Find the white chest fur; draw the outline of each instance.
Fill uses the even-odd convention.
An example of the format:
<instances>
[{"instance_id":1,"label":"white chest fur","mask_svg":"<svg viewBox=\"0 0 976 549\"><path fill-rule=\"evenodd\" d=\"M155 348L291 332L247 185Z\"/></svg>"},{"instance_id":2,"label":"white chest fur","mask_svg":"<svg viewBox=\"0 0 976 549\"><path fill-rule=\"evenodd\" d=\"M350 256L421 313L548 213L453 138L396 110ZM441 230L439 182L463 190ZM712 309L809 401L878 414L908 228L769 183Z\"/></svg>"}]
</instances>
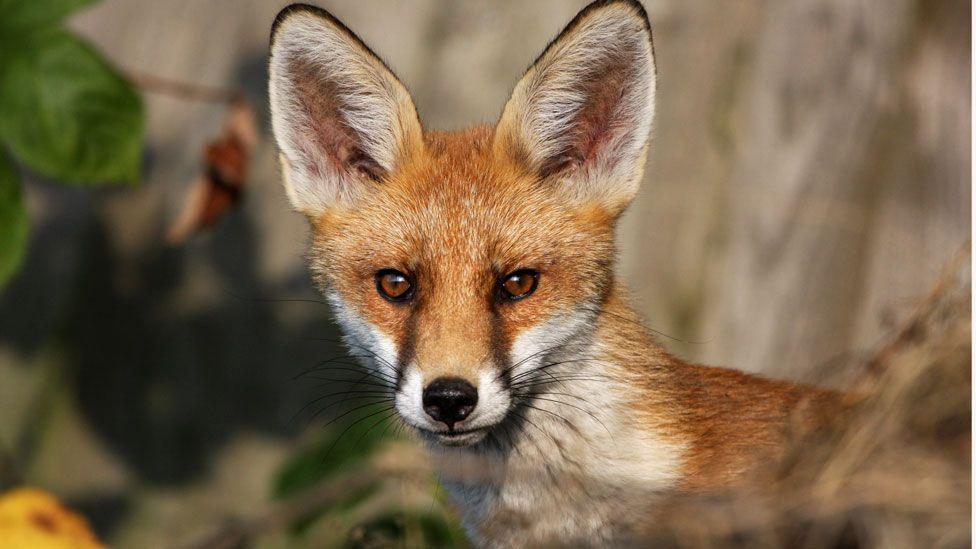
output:
<instances>
[{"instance_id":1,"label":"white chest fur","mask_svg":"<svg viewBox=\"0 0 976 549\"><path fill-rule=\"evenodd\" d=\"M523 408L516 412L524 417L521 426L512 432L511 447L504 451L436 448L431 452L442 481L463 513L465 525L474 541L480 545L494 547L518 547L548 545L602 545L627 534L633 526L646 518L655 501L673 486L678 477L683 448L656 435L652 426L638 424L632 415L620 410L618 402L606 397L607 387L589 387L586 382L574 384L572 393L565 391L549 400L533 400L530 408Z\"/></svg>"}]
</instances>

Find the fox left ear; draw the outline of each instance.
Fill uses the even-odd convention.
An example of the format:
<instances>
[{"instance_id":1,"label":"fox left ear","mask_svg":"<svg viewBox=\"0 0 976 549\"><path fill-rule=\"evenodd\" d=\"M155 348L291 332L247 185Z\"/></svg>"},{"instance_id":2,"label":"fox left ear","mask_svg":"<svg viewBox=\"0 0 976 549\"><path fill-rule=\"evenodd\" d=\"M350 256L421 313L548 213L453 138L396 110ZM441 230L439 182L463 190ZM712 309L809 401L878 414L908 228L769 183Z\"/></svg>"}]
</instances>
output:
<instances>
[{"instance_id":1,"label":"fox left ear","mask_svg":"<svg viewBox=\"0 0 976 549\"><path fill-rule=\"evenodd\" d=\"M642 176L653 116L656 77L650 25L645 10L637 0L598 0L579 13L528 70L515 88L497 125L494 145L497 153L507 155L543 179L551 182L579 202L596 202L618 214L636 194Z\"/></svg>"},{"instance_id":2,"label":"fox left ear","mask_svg":"<svg viewBox=\"0 0 976 549\"><path fill-rule=\"evenodd\" d=\"M286 190L294 208L313 218L337 204L350 205L358 195L381 182L407 158L423 147L422 126L408 91L383 62L352 32L328 12L313 6L294 4L280 11L273 26L269 67L269 93L273 131L280 150Z\"/></svg>"}]
</instances>

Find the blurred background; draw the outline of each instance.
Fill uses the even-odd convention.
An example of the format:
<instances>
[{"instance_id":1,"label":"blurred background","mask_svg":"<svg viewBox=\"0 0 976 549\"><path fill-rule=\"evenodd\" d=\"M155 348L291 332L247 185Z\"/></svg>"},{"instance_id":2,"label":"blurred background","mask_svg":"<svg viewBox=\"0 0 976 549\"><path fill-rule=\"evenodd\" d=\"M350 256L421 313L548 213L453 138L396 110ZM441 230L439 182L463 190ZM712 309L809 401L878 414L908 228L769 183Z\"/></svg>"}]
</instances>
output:
<instances>
[{"instance_id":1,"label":"blurred background","mask_svg":"<svg viewBox=\"0 0 976 549\"><path fill-rule=\"evenodd\" d=\"M280 186L266 107L267 40L271 22L285 2L266 0L102 0L73 13L66 23L135 84L145 106L145 141L137 186L69 186L18 164L30 225L24 262L0 294L0 488L24 483L49 489L90 519L98 536L117 547L207 546L212 533L234 537L234 522L264 514L275 497L365 459L377 431L363 432L334 464L335 424L325 426L341 405L309 418L329 384L296 375L342 351L328 306L320 303L303 266L306 221L290 211ZM619 227L620 271L649 325L664 334L659 342L686 358L792 379L810 379L837 365L856 361L909 315L916 300L930 291L946 261L969 241L971 215L970 4L964 0L644 0L653 25L659 75L656 128L643 189ZM318 4L334 13L389 63L412 92L426 127L447 129L495 120L519 75L586 1L324 0ZM167 239L204 169L204 149L224 131L231 97L238 92L255 108L257 131L241 201L205 228L171 243ZM336 485L335 490L357 495L322 525L261 521L260 543L272 546L362 539L356 522L386 520L372 484ZM455 543L456 528L433 481L420 479L414 487L393 490L415 519L392 518L389 528L434 543ZM409 441L396 450L412 456Z\"/></svg>"}]
</instances>

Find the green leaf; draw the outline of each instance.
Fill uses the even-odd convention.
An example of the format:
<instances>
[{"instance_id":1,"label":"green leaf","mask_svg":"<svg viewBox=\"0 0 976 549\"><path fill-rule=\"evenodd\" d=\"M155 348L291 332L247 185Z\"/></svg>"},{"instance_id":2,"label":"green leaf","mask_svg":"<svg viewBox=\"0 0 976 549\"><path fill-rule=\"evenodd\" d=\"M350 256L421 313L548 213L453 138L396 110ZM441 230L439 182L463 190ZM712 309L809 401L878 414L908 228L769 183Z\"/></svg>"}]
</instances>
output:
<instances>
[{"instance_id":1,"label":"green leaf","mask_svg":"<svg viewBox=\"0 0 976 549\"><path fill-rule=\"evenodd\" d=\"M21 161L41 174L68 182L83 183L135 182L139 177L143 140L144 119L142 103L134 89L109 66L101 56L84 42L62 29L54 28L32 34L17 43L18 47L5 53L0 68L0 138Z\"/></svg>"},{"instance_id":2,"label":"green leaf","mask_svg":"<svg viewBox=\"0 0 976 549\"><path fill-rule=\"evenodd\" d=\"M19 34L40 27L49 26L59 22L73 11L95 2L97 0L0 0L0 34Z\"/></svg>"},{"instance_id":3,"label":"green leaf","mask_svg":"<svg viewBox=\"0 0 976 549\"><path fill-rule=\"evenodd\" d=\"M17 271L24 257L27 243L28 227L27 213L24 207L20 182L12 165L4 153L0 149L0 288Z\"/></svg>"},{"instance_id":4,"label":"green leaf","mask_svg":"<svg viewBox=\"0 0 976 549\"><path fill-rule=\"evenodd\" d=\"M402 546L405 540L417 541L421 547L449 547L462 548L467 546L466 538L460 525L453 523L449 516L443 514L407 512L392 510L351 529L350 535L342 546L349 549L358 549L372 547Z\"/></svg>"},{"instance_id":5,"label":"green leaf","mask_svg":"<svg viewBox=\"0 0 976 549\"><path fill-rule=\"evenodd\" d=\"M367 407L350 415L350 420L330 430L328 434L315 444L294 456L280 469L275 479L273 493L275 497L284 497L303 490L359 461L372 452L382 441L387 432L386 425L388 408L381 405Z\"/></svg>"},{"instance_id":6,"label":"green leaf","mask_svg":"<svg viewBox=\"0 0 976 549\"><path fill-rule=\"evenodd\" d=\"M346 494L344 498L328 509L322 508L313 510L290 525L289 532L293 537L302 537L326 512L331 517L339 517L348 512L365 503L376 495L380 489L379 479L376 483L365 486Z\"/></svg>"}]
</instances>

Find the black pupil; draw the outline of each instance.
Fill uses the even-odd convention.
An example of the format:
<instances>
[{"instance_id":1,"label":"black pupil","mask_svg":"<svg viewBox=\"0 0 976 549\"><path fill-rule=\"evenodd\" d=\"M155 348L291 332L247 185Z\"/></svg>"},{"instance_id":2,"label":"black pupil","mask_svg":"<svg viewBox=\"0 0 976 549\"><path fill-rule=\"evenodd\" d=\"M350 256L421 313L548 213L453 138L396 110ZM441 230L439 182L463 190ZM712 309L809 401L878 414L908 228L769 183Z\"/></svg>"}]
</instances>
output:
<instances>
[{"instance_id":1,"label":"black pupil","mask_svg":"<svg viewBox=\"0 0 976 549\"><path fill-rule=\"evenodd\" d=\"M534 273L516 273L508 276L503 283L503 288L508 297L516 298L525 296L533 290L535 279Z\"/></svg>"},{"instance_id":2,"label":"black pupil","mask_svg":"<svg viewBox=\"0 0 976 549\"><path fill-rule=\"evenodd\" d=\"M381 285L381 289L388 297L395 298L403 296L409 289L410 285L405 276L399 273L387 273L382 276Z\"/></svg>"}]
</instances>

